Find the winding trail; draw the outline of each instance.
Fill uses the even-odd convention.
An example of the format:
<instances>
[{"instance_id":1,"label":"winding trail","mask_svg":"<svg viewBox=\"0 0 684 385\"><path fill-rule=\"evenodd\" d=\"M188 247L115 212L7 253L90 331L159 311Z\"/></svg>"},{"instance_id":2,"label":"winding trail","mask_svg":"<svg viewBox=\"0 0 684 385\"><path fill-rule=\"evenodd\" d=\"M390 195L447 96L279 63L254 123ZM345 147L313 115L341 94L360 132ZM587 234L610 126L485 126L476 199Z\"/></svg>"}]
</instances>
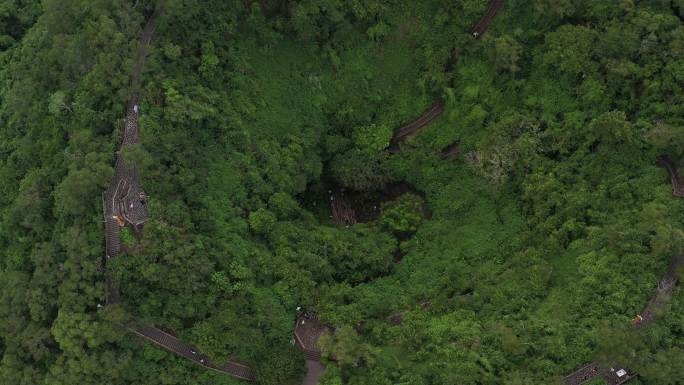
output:
<instances>
[{"instance_id":1,"label":"winding trail","mask_svg":"<svg viewBox=\"0 0 684 385\"><path fill-rule=\"evenodd\" d=\"M415 134L421 130L442 114L444 110L444 100L438 100L419 117L415 120L406 124L395 130L389 146L388 151L393 154L400 152L400 144L407 138ZM470 31L471 35L476 39L480 39L489 27L498 13L504 6L505 0L491 0L487 11L483 17ZM457 53L454 48L444 68L446 72L451 72L455 67L457 60ZM453 143L450 147L455 145Z\"/></svg>"},{"instance_id":2,"label":"winding trail","mask_svg":"<svg viewBox=\"0 0 684 385\"><path fill-rule=\"evenodd\" d=\"M305 313L297 319L294 330L295 341L298 347L303 351L306 362L307 373L303 381L303 385L316 385L325 370L325 366L320 362L321 356L321 352L318 343L320 336L327 333L334 333L333 329L320 323L314 316Z\"/></svg>"},{"instance_id":3,"label":"winding trail","mask_svg":"<svg viewBox=\"0 0 684 385\"><path fill-rule=\"evenodd\" d=\"M161 12L160 6L147 20L142 33L141 44L137 52L130 83L131 95L128 105L128 111L124 121L124 130L121 148L115 155L115 174L108 189L103 193L103 207L105 226L106 258L116 258L120 252L120 228L127 226L136 232L140 232L149 216L146 201L146 196L139 181L138 175L134 165L128 165L120 155L125 147L134 145L138 142L139 126L138 122L139 112L138 105L140 98L141 77L148 48L151 42L154 31L155 21ZM209 358L198 352L196 348L153 326L145 325L143 326L125 326L129 331L203 367L241 379L255 381L257 375L248 366L232 360L222 364L213 364ZM107 276L106 283L106 303L113 304L120 302L119 290Z\"/></svg>"},{"instance_id":4,"label":"winding trail","mask_svg":"<svg viewBox=\"0 0 684 385\"><path fill-rule=\"evenodd\" d=\"M139 180L135 165L129 165L121 156L121 151L137 143L139 134L139 106L143 70L148 48L151 43L155 27L155 21L162 11L160 4L147 19L142 32L141 43L137 51L130 82L131 95L127 107L127 113L124 120L124 130L120 149L115 154L115 174L108 188L102 194L105 229L106 259L117 258L121 251L120 232L123 227L127 227L139 234L149 216L146 195ZM130 332L202 367L248 381L257 381L257 374L249 367L236 361L231 361L221 364L216 364L194 347L154 326L148 325L131 325L125 327ZM307 374L303 381L303 385L316 385L325 368L320 361L321 352L317 342L321 335L334 332L331 328L320 323L313 317L306 313L297 319L293 332L297 345L303 352L306 360ZM443 101L438 101L418 119L397 129L391 145L398 151L400 142L407 137L414 134L440 115L444 109ZM479 38L489 26L497 12L503 6L504 0L492 0L487 13L471 32L475 38ZM107 275L105 285L106 304L115 304L120 302L120 291ZM445 68L450 71L456 65L456 54L454 50Z\"/></svg>"},{"instance_id":5,"label":"winding trail","mask_svg":"<svg viewBox=\"0 0 684 385\"><path fill-rule=\"evenodd\" d=\"M444 109L444 103L441 101L437 101L419 118L395 130L394 134L390 142L389 153L398 153L400 149L399 145L408 137L418 132L443 113Z\"/></svg>"},{"instance_id":6,"label":"winding trail","mask_svg":"<svg viewBox=\"0 0 684 385\"><path fill-rule=\"evenodd\" d=\"M502 9L505 2L505 0L491 0L489 6L489 7L484 17L472 28L471 33L473 37L478 39L482 37L493 21L498 12Z\"/></svg>"},{"instance_id":7,"label":"winding trail","mask_svg":"<svg viewBox=\"0 0 684 385\"><path fill-rule=\"evenodd\" d=\"M679 175L675 166L669 159L666 155L661 155L663 156L659 156L657 161L660 166L665 168L669 174L673 190L672 195L675 197L684 197L684 187L681 182Z\"/></svg>"},{"instance_id":8,"label":"winding trail","mask_svg":"<svg viewBox=\"0 0 684 385\"><path fill-rule=\"evenodd\" d=\"M250 381L256 381L256 376L253 370L246 365L233 361L229 361L220 365L213 364L210 359L204 355L198 352L196 348L185 343L176 337L169 334L156 327L148 326L140 326L133 328L128 328L131 332L160 346L182 357L190 360L203 367L238 378Z\"/></svg>"},{"instance_id":9,"label":"winding trail","mask_svg":"<svg viewBox=\"0 0 684 385\"><path fill-rule=\"evenodd\" d=\"M655 321L665 305L672 295L684 269L684 255L680 255L672 258L665 272L661 278L657 286L656 291L643 310L633 321L636 328ZM564 385L580 385L598 377L602 377L607 384L616 385L623 384L636 376L636 373L627 368L611 368L609 369L601 368L598 363L592 362L567 375L563 379ZM658 157L657 164L666 169L671 181L674 197L684 197L684 192L682 188L677 170L673 163L665 156ZM624 370L624 373L619 371L620 369Z\"/></svg>"}]
</instances>

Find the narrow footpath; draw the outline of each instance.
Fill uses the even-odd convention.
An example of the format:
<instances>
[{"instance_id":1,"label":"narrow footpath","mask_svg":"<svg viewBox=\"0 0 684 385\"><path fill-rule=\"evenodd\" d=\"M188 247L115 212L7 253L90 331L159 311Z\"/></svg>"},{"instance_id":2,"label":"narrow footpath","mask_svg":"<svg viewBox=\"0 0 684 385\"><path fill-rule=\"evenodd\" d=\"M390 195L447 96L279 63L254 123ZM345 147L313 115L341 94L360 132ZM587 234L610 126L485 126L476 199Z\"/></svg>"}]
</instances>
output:
<instances>
[{"instance_id":1,"label":"narrow footpath","mask_svg":"<svg viewBox=\"0 0 684 385\"><path fill-rule=\"evenodd\" d=\"M115 154L115 174L109 186L102 196L105 227L106 259L117 258L120 252L120 231L124 226L137 233L141 232L149 216L146 194L142 187L134 164L127 164L120 155L122 150L138 142L139 130L138 118L143 69L148 49L151 43L155 27L155 21L161 13L161 5L146 20L132 71L130 87L131 93L124 122L124 129L121 147ZM152 325L126 326L130 332L202 367L248 381L257 381L257 375L250 367L232 360L222 364L216 364L194 347ZM303 381L303 385L316 385L325 368L321 362L321 352L317 342L321 335L335 332L332 328L322 324L313 316L307 312L297 318L293 333L298 347L303 351L306 360L307 374ZM442 101L438 101L424 114L416 120L401 127L395 131L390 151L398 152L400 141L417 132L443 113L444 106ZM504 0L492 0L485 16L471 31L472 36L477 39L483 35L504 3ZM107 277L106 282L106 304L115 304L120 302L119 288ZM446 66L446 70L451 70L457 61L454 50ZM347 221L354 222L354 218L348 215ZM339 212L347 212L346 208L340 207Z\"/></svg>"},{"instance_id":2,"label":"narrow footpath","mask_svg":"<svg viewBox=\"0 0 684 385\"><path fill-rule=\"evenodd\" d=\"M138 143L139 126L138 122L141 81L146 55L154 33L155 21L162 11L160 6L146 21L142 34L140 47L137 52L130 83L131 94L124 123L124 131L120 150L115 153L115 174L108 189L103 193L103 208L105 227L106 259L115 258L120 254L120 229L127 226L136 233L141 231L149 216L146 200L146 195L139 180L135 165L127 164L120 155L124 148ZM238 378L251 381L256 380L256 375L250 368L238 362L230 361L223 364L214 364L204 355L198 352L197 349L175 337L153 326L126 326L129 331L203 367ZM120 302L120 292L107 276L106 285L106 303L113 304Z\"/></svg>"}]
</instances>

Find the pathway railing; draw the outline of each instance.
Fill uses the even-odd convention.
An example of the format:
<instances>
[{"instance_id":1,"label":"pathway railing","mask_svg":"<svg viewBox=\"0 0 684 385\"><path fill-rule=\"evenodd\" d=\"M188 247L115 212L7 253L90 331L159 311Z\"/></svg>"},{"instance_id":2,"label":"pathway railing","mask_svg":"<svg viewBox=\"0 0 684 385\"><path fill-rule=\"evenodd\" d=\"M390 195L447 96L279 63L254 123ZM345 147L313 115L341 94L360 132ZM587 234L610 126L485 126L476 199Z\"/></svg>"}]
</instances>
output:
<instances>
[{"instance_id":1,"label":"pathway railing","mask_svg":"<svg viewBox=\"0 0 684 385\"><path fill-rule=\"evenodd\" d=\"M156 327L150 325L126 327L129 331L163 348L206 368L238 378L254 382L258 377L251 368L239 362L231 361L221 364L216 364L192 346ZM140 189L135 167L124 164L118 150L115 159L115 174L109 187L103 194L103 214L105 226L106 258L116 258L120 251L120 232L119 213L121 206L122 195L116 191L126 186L129 190L136 186ZM130 86L132 91L125 120L121 144L122 148L137 143L139 130L137 106L140 98L139 94L141 79L147 48L151 42L156 18L161 12L160 5L146 22L134 65ZM444 109L442 101L438 101L429 110L416 120L396 130L393 145L398 149L398 144L403 138L416 132L440 115ZM294 335L302 349L307 361L319 362L321 358L321 351L308 345L298 336L296 326ZM488 14L477 24L482 33L488 27L497 11L503 4L503 0L492 0ZM105 283L107 304L114 304L120 301L120 292L108 276ZM456 60L455 51L453 51L446 68L453 67ZM310 381L312 377L318 378L319 373L313 376L307 376L306 381Z\"/></svg>"}]
</instances>

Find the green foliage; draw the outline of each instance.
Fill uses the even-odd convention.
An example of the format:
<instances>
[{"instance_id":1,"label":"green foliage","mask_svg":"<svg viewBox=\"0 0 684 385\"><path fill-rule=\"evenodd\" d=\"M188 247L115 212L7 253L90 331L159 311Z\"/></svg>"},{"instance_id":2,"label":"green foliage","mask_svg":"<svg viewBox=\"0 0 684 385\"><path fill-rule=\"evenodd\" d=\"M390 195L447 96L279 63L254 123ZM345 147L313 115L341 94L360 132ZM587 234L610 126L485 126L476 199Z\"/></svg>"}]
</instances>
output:
<instances>
[{"instance_id":1,"label":"green foliage","mask_svg":"<svg viewBox=\"0 0 684 385\"><path fill-rule=\"evenodd\" d=\"M0 380L1 384L226 385L241 382L204 369L125 333L120 325L131 320L168 327L218 362L235 357L256 369L260 384L298 384L304 371L302 356L290 343L296 307L315 309L337 332L320 342L329 361L323 384L549 384L593 358L609 364L619 361L638 371L641 384L667 384L681 381L683 304L681 290L673 293L656 324L634 330L628 321L643 310L671 256L684 250L683 201L672 198L667 173L654 165L656 155L666 153L680 165L684 156L684 30L682 1L546 0L508 1L484 37L475 41L466 33L487 10L487 0L441 1L164 1L141 77L140 143L122 150L123 160L136 166L150 201L151 218L137 240L126 228L120 235L130 254L103 261L102 192L111 181L114 151L119 145L121 120L131 96L129 86L142 24L156 1L121 2L0 0ZM381 205L378 218L346 227L331 224L327 201L308 199L320 182L344 186L354 202L386 196L383 190L404 181L420 191ZM410 138L397 155L385 152L394 129L415 119L441 95L445 95L444 115ZM98 307L104 300L105 264L108 276L121 288L123 304ZM457 142L462 155L440 160L439 150ZM453 50L459 59L450 74L443 67ZM356 218L374 218L361 204ZM387 320L400 313L403 324L394 326Z\"/></svg>"},{"instance_id":2,"label":"green foliage","mask_svg":"<svg viewBox=\"0 0 684 385\"><path fill-rule=\"evenodd\" d=\"M375 154L385 149L388 145L394 131L389 127L385 125L377 126L376 124L372 124L364 127L359 127L354 130L353 136L355 145L363 151L370 154Z\"/></svg>"},{"instance_id":3,"label":"green foliage","mask_svg":"<svg viewBox=\"0 0 684 385\"><path fill-rule=\"evenodd\" d=\"M249 219L249 223L252 230L258 234L266 234L270 232L275 224L277 219L275 214L264 208L261 208L256 211L250 214Z\"/></svg>"},{"instance_id":4,"label":"green foliage","mask_svg":"<svg viewBox=\"0 0 684 385\"><path fill-rule=\"evenodd\" d=\"M295 219L301 211L299 204L291 195L281 192L272 195L268 201L268 205L271 211L280 219Z\"/></svg>"},{"instance_id":5,"label":"green foliage","mask_svg":"<svg viewBox=\"0 0 684 385\"><path fill-rule=\"evenodd\" d=\"M383 161L386 156L384 153L376 153L371 155L360 150L354 149L340 155L333 160L331 171L333 176L344 186L358 191L377 189L382 189L389 180L388 172Z\"/></svg>"},{"instance_id":6,"label":"green foliage","mask_svg":"<svg viewBox=\"0 0 684 385\"><path fill-rule=\"evenodd\" d=\"M57 91L50 96L48 110L52 114L57 115L63 113L72 112L72 107L68 105L66 101L66 97L65 93L61 91Z\"/></svg>"},{"instance_id":7,"label":"green foliage","mask_svg":"<svg viewBox=\"0 0 684 385\"><path fill-rule=\"evenodd\" d=\"M264 361L259 364L259 375L258 380L260 384L271 385L293 385L301 383L299 376L304 375L304 367L302 364L302 353L294 347L286 345L282 345L276 348L269 349Z\"/></svg>"},{"instance_id":8,"label":"green foliage","mask_svg":"<svg viewBox=\"0 0 684 385\"><path fill-rule=\"evenodd\" d=\"M131 230L127 227L123 227L125 228L121 228L119 235L122 243L128 246L131 246L135 244L135 237Z\"/></svg>"},{"instance_id":9,"label":"green foliage","mask_svg":"<svg viewBox=\"0 0 684 385\"><path fill-rule=\"evenodd\" d=\"M329 334L321 336L319 343L325 358L334 358L338 365L356 367L363 365L372 365L374 362L374 349L362 339L352 327L345 325L338 328L334 335Z\"/></svg>"},{"instance_id":10,"label":"green foliage","mask_svg":"<svg viewBox=\"0 0 684 385\"><path fill-rule=\"evenodd\" d=\"M390 231L396 234L405 236L415 232L421 224L423 217L423 199L419 196L409 193L402 195L395 200L384 203L381 207L382 212L378 220L379 223Z\"/></svg>"},{"instance_id":11,"label":"green foliage","mask_svg":"<svg viewBox=\"0 0 684 385\"><path fill-rule=\"evenodd\" d=\"M497 68L515 74L521 70L520 63L522 52L522 47L513 37L505 35L496 39L494 43L494 56Z\"/></svg>"},{"instance_id":12,"label":"green foliage","mask_svg":"<svg viewBox=\"0 0 684 385\"><path fill-rule=\"evenodd\" d=\"M74 167L69 171L67 175L55 189L55 203L57 212L75 216L83 215L89 212L93 212L93 208L98 206L101 201L97 198L100 191L106 186L113 173L111 168L105 161L106 157L101 154L89 153L84 158L85 167L81 168Z\"/></svg>"},{"instance_id":13,"label":"green foliage","mask_svg":"<svg viewBox=\"0 0 684 385\"><path fill-rule=\"evenodd\" d=\"M592 29L582 26L563 25L557 30L546 35L546 40L547 50L544 56L544 62L549 65L556 67L563 71L575 75L592 72L593 70L592 60L593 48L597 33Z\"/></svg>"},{"instance_id":14,"label":"green foliage","mask_svg":"<svg viewBox=\"0 0 684 385\"><path fill-rule=\"evenodd\" d=\"M40 2L36 1L4 0L0 5L0 50L7 49L19 41L28 28L31 27L40 13L41 7Z\"/></svg>"}]
</instances>

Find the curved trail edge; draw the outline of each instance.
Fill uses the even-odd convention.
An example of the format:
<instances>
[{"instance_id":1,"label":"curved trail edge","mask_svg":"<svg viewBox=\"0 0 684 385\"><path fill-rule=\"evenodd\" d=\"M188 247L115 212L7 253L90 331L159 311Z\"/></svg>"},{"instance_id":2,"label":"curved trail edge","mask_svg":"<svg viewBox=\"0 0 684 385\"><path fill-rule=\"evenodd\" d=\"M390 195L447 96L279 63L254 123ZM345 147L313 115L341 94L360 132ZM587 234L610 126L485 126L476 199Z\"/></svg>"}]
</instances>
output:
<instances>
[{"instance_id":1,"label":"curved trail edge","mask_svg":"<svg viewBox=\"0 0 684 385\"><path fill-rule=\"evenodd\" d=\"M654 322L673 293L680 278L681 272L684 267L684 254L672 258L665 272L658 283L655 294L651 298L642 312L633 321L635 328ZM636 377L636 372L624 367L624 374L614 368L603 368L596 362L591 362L564 377L562 382L566 385L580 385L600 377L608 384L615 385L623 384ZM667 171L672 187L672 197L684 198L684 191L675 165L665 156L658 156L657 163Z\"/></svg>"},{"instance_id":2,"label":"curved trail edge","mask_svg":"<svg viewBox=\"0 0 684 385\"><path fill-rule=\"evenodd\" d=\"M115 174L108 189L103 193L103 213L105 225L106 259L115 258L119 255L121 246L119 236L121 227L128 226L135 231L140 231L149 216L146 204L146 196L139 181L135 165L127 165L120 156L120 150L115 153ZM134 334L205 368L248 381L257 381L256 373L249 367L236 361L229 361L223 364L215 364L206 356L198 352L196 348L154 326L148 325L139 326L131 325L125 328ZM147 20L143 29L131 75L130 86L131 94L126 114L121 148L138 143L138 111L145 58L154 33L155 21L163 10L160 4ZM308 320L308 328L313 328L318 333L330 332L329 328L305 317L301 317L297 319L294 333L298 347L303 350L309 372L304 379L304 385L316 384L324 368L320 362L321 352L314 347L316 336L313 344L300 338L298 328ZM390 152L399 152L399 143L409 136L414 134L441 115L444 109L444 104L440 99L418 119L397 129L391 142ZM486 15L471 29L471 35L478 40L483 35L504 3L504 0L491 0ZM106 283L106 303L113 304L120 302L120 294L118 289L107 276ZM445 69L450 72L456 62L456 54L453 50ZM302 335L307 338L305 330Z\"/></svg>"}]
</instances>

